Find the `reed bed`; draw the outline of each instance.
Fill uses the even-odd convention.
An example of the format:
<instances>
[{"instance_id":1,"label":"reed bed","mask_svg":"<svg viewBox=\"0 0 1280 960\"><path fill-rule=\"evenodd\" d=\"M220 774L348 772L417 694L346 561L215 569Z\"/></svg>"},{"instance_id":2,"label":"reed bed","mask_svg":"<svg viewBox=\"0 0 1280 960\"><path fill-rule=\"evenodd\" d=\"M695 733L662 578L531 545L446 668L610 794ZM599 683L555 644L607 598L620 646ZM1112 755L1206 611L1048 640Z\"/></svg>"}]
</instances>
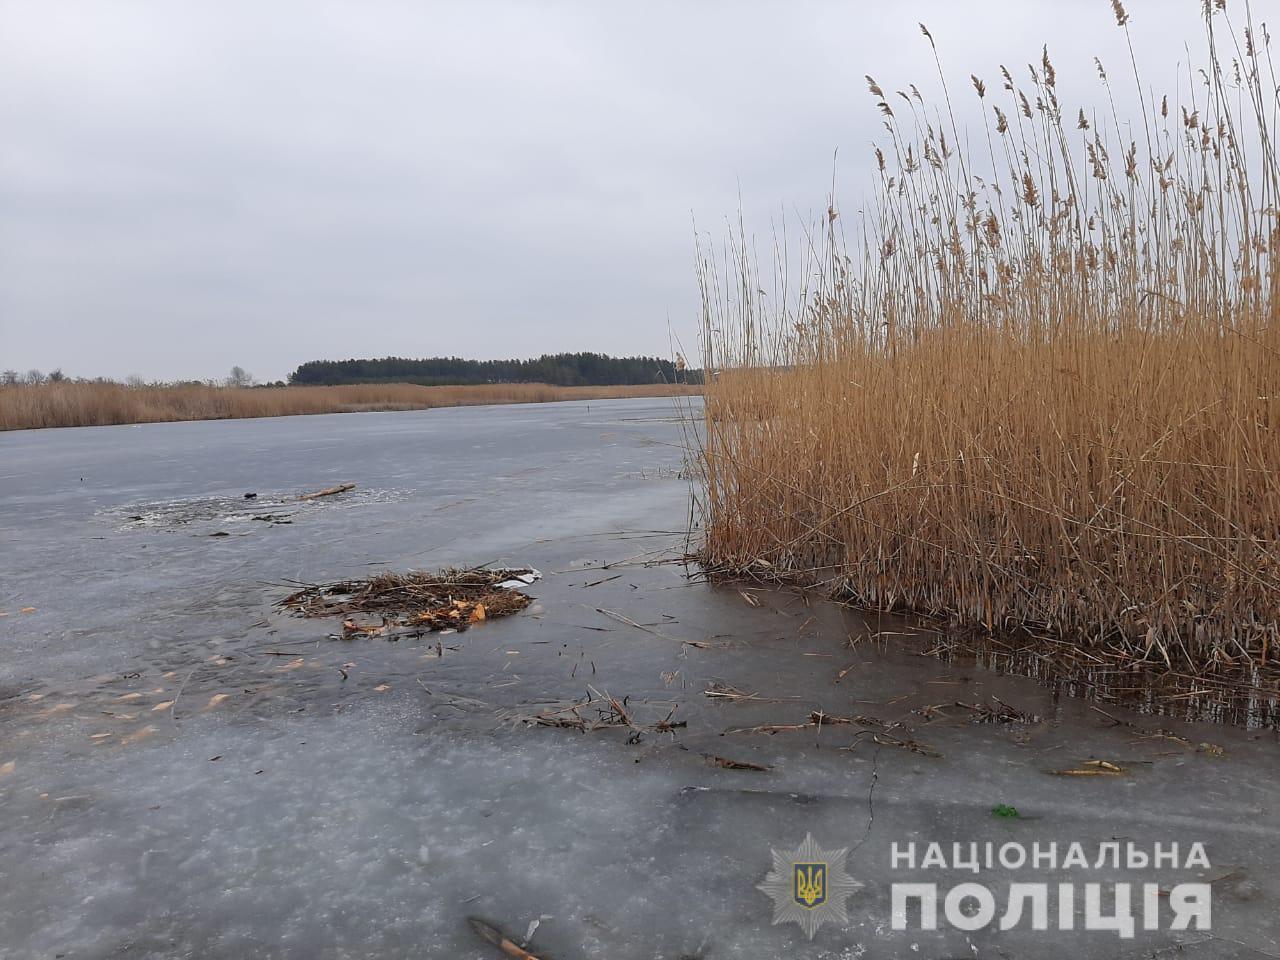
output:
<instances>
[{"instance_id":1,"label":"reed bed","mask_svg":"<svg viewBox=\"0 0 1280 960\"><path fill-rule=\"evenodd\" d=\"M237 388L192 384L139 386L110 383L60 383L0 386L0 430L173 421L269 417L308 414L422 409L452 406L676 396L700 393L701 387L661 384L633 386L563 387L537 383L440 386L401 384Z\"/></svg>"},{"instance_id":2,"label":"reed bed","mask_svg":"<svg viewBox=\"0 0 1280 960\"><path fill-rule=\"evenodd\" d=\"M1124 68L1143 105L1133 125L1120 121L1105 67L1095 64L1104 111L1063 105L1048 50L1026 69L967 81L988 128L961 132L941 68L941 106L934 109L916 89L889 94L867 77L888 133L877 150L873 199L850 231L833 198L821 221L763 271L742 227L716 253L700 250L707 402L703 459L707 566L722 574L818 584L871 609L911 609L986 631L1031 631L1174 670L1274 666L1280 617L1280 343L1273 275L1278 250L1275 79L1266 30L1217 1L1205 4L1205 65L1181 92L1145 97L1135 61ZM1110 9L1119 30L1131 29L1119 2Z\"/></svg>"}]
</instances>

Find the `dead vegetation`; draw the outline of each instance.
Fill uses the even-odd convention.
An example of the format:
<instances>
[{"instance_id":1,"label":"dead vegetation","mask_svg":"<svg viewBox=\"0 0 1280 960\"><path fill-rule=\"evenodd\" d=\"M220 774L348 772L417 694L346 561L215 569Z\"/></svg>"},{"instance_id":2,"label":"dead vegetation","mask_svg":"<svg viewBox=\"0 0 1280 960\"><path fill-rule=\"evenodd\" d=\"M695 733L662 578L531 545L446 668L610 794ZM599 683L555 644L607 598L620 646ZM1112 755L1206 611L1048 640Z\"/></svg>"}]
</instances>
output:
<instances>
[{"instance_id":1,"label":"dead vegetation","mask_svg":"<svg viewBox=\"0 0 1280 960\"><path fill-rule=\"evenodd\" d=\"M704 692L705 697L724 702L748 702L775 703L801 699L793 696L779 698L762 696L755 692L747 692L717 680L711 680Z\"/></svg>"},{"instance_id":2,"label":"dead vegetation","mask_svg":"<svg viewBox=\"0 0 1280 960\"><path fill-rule=\"evenodd\" d=\"M1052 775L1059 776L1121 776L1127 772L1125 768L1113 762L1099 759L1086 761L1076 767L1046 771Z\"/></svg>"},{"instance_id":3,"label":"dead vegetation","mask_svg":"<svg viewBox=\"0 0 1280 960\"><path fill-rule=\"evenodd\" d=\"M913 738L909 727L902 720L888 723L875 717L864 715L845 716L829 714L820 710L812 710L806 721L795 723L770 723L746 727L732 728L724 731L724 735L745 734L762 734L772 736L779 733L812 730L819 733L826 727L857 727L849 744L839 749L854 752L865 739L876 745L893 747L932 758L939 758L943 755L933 748ZM899 736L890 731L900 731L905 736Z\"/></svg>"},{"instance_id":4,"label":"dead vegetation","mask_svg":"<svg viewBox=\"0 0 1280 960\"><path fill-rule=\"evenodd\" d=\"M472 929L481 939L497 948L503 953L514 960L540 960L532 954L503 934L495 927L476 917L470 917L468 922ZM530 931L536 930L537 921L531 926Z\"/></svg>"},{"instance_id":5,"label":"dead vegetation","mask_svg":"<svg viewBox=\"0 0 1280 960\"><path fill-rule=\"evenodd\" d=\"M971 712L970 722L986 724L1024 724L1039 723L1042 719L1037 715L1026 713L993 696L992 703L968 703L956 700L955 706Z\"/></svg>"},{"instance_id":6,"label":"dead vegetation","mask_svg":"<svg viewBox=\"0 0 1280 960\"><path fill-rule=\"evenodd\" d=\"M583 733L589 733L608 728L623 727L629 729L628 744L635 744L641 741L645 733L669 733L687 726L687 722L674 720L678 704L672 705L661 719L645 722L638 719L628 697L619 698L589 686L587 695L580 699L560 706L547 708L537 714L520 718L525 724L573 729Z\"/></svg>"},{"instance_id":7,"label":"dead vegetation","mask_svg":"<svg viewBox=\"0 0 1280 960\"><path fill-rule=\"evenodd\" d=\"M304 617L342 617L343 637L380 636L389 638L445 630L465 630L472 624L521 612L533 601L515 587L533 582L539 575L532 569L497 569L478 568L465 570L449 569L438 572L381 573L364 579L307 585L280 601L280 606Z\"/></svg>"},{"instance_id":8,"label":"dead vegetation","mask_svg":"<svg viewBox=\"0 0 1280 960\"><path fill-rule=\"evenodd\" d=\"M676 384L621 386L563 387L540 383L436 386L405 384L374 384L337 386L225 387L201 384L133 385L114 383L61 383L0 385L0 430L198 420L249 418L335 413L423 409L456 406L694 395L701 392L701 387Z\"/></svg>"},{"instance_id":9,"label":"dead vegetation","mask_svg":"<svg viewBox=\"0 0 1280 960\"><path fill-rule=\"evenodd\" d=\"M732 237L723 260L701 258L706 370L718 371L707 387L704 481L707 568L719 575L823 585L835 595L874 609L911 609L995 635L1018 627L1090 650L1197 676L1275 666L1280 635L1280 332L1273 270L1280 252L1280 183L1269 36L1248 18L1233 23L1223 3L1206 4L1207 62L1192 86L1152 100L1138 82L1143 111L1130 129L1111 110L1062 104L1048 50L1018 79L1004 67L991 85L974 76L971 90L990 127L965 133L954 121L951 92L935 108L913 86L898 95L867 79L890 133L876 153L875 197L848 240L835 200L797 249L782 253L775 283L760 274L750 238ZM1106 70L1098 63L1102 105L1113 104Z\"/></svg>"},{"instance_id":10,"label":"dead vegetation","mask_svg":"<svg viewBox=\"0 0 1280 960\"><path fill-rule=\"evenodd\" d=\"M711 754L705 754L704 758L713 766L728 770L759 772L768 772L772 770L770 766L749 761L742 761Z\"/></svg>"}]
</instances>

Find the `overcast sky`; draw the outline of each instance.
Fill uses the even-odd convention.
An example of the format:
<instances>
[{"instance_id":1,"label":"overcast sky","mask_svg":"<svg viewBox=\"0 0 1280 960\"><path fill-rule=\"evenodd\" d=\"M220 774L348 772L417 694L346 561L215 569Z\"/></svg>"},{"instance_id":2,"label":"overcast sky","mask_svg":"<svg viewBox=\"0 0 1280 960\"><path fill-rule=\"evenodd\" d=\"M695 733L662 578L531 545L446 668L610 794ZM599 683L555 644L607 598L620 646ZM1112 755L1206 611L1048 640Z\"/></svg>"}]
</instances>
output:
<instances>
[{"instance_id":1,"label":"overcast sky","mask_svg":"<svg viewBox=\"0 0 1280 960\"><path fill-rule=\"evenodd\" d=\"M697 352L693 227L719 235L741 201L751 227L768 235L771 216L825 208L836 149L838 193L846 216L866 195L870 146L881 125L862 76L872 74L887 89L936 86L930 51L915 23L931 27L957 101L971 103L970 72L999 88L997 64L1026 65L1047 41L1063 88L1099 101L1091 57L1101 55L1118 87L1129 68L1108 0L891 0L887 2L541 3L278 0L0 0L0 367L153 379L222 377L236 363L263 379L281 378L302 360L356 356L522 357L563 350L669 354L669 329ZM1130 0L1131 26L1149 84L1172 84L1187 41L1197 50L1199 0ZM1253 0L1255 16L1280 21L1280 0Z\"/></svg>"}]
</instances>

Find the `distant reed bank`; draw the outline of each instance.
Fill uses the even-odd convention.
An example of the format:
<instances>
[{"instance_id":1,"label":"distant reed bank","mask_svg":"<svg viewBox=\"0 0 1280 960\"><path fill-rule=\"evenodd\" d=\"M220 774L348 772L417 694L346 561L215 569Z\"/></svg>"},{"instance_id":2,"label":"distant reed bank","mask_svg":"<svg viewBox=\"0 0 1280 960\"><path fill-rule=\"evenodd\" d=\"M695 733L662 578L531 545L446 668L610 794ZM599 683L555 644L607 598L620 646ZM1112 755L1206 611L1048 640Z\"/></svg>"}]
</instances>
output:
<instances>
[{"instance_id":1,"label":"distant reed bank","mask_svg":"<svg viewBox=\"0 0 1280 960\"><path fill-rule=\"evenodd\" d=\"M0 430L194 420L268 417L309 414L422 409L451 406L525 403L641 397L681 396L701 393L701 387L680 385L564 387L533 383L454 386L422 386L406 384L379 384L339 386L227 387L188 384L135 386L121 384L65 382L0 386Z\"/></svg>"}]
</instances>

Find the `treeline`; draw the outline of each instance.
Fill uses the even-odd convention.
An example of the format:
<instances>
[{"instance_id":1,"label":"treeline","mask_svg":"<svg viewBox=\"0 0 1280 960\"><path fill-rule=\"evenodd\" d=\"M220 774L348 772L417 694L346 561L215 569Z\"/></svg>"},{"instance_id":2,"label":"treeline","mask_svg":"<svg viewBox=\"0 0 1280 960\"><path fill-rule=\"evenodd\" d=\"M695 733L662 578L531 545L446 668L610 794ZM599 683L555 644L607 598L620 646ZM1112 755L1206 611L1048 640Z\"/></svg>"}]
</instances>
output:
<instances>
[{"instance_id":1,"label":"treeline","mask_svg":"<svg viewBox=\"0 0 1280 960\"><path fill-rule=\"evenodd\" d=\"M89 384L126 386L132 388L205 387L221 386L238 388L261 387L286 387L285 381L266 382L260 383L245 369L237 365L232 368L228 377L219 379L212 378L201 380L147 380L138 374L131 374L122 381L103 376L87 377L66 375L60 367L46 374L38 369L31 369L23 373L13 369L0 370L0 386L36 386L64 384Z\"/></svg>"},{"instance_id":2,"label":"treeline","mask_svg":"<svg viewBox=\"0 0 1280 960\"><path fill-rule=\"evenodd\" d=\"M702 384L701 370L686 370L682 361L674 362L655 357L613 357L603 354L584 352L544 355L536 359L479 361L452 357L416 359L393 357L377 359L320 360L303 363L288 376L289 383L297 385L330 385L397 382L425 385L460 385L506 383L544 383L560 386L594 386L675 383Z\"/></svg>"}]
</instances>

